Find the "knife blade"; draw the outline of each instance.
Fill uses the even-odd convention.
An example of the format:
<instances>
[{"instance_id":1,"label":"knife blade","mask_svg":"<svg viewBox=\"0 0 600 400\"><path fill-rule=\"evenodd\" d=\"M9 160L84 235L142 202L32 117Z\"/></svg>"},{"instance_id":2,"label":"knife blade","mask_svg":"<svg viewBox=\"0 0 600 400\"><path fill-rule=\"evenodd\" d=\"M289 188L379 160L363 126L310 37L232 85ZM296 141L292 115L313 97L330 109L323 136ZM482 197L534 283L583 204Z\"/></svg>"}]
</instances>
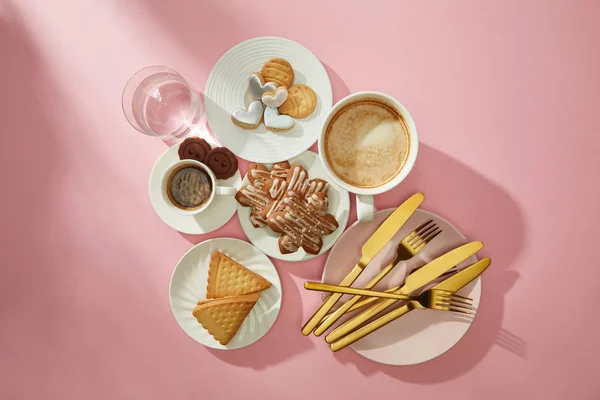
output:
<instances>
[{"instance_id":1,"label":"knife blade","mask_svg":"<svg viewBox=\"0 0 600 400\"><path fill-rule=\"evenodd\" d=\"M424 197L423 193L416 193L399 206L379 227L361 248L361 257L359 261L340 283L339 286L350 286L358 277L375 256L379 253L401 228L423 201ZM302 328L302 334L306 336L310 334L316 327L322 319L342 296L341 294L333 294L327 298L313 315Z\"/></svg>"},{"instance_id":2,"label":"knife blade","mask_svg":"<svg viewBox=\"0 0 600 400\"><path fill-rule=\"evenodd\" d=\"M393 293L407 295L437 278L445 272L476 253L483 248L483 243L479 241L475 241L461 246L435 259L418 270L412 273L406 278L405 283L401 288ZM395 303L397 300L391 299L387 299L376 304L354 317L350 319L326 336L326 343L333 343L354 330L367 321Z\"/></svg>"},{"instance_id":3,"label":"knife blade","mask_svg":"<svg viewBox=\"0 0 600 400\"><path fill-rule=\"evenodd\" d=\"M405 305L388 313L333 343L329 346L333 352L338 351L357 341L378 329L418 307L413 306L413 302L410 302ZM491 259L488 257L477 262L448 278L433 288L436 289L448 290L453 292L458 290L474 280L491 264Z\"/></svg>"}]
</instances>

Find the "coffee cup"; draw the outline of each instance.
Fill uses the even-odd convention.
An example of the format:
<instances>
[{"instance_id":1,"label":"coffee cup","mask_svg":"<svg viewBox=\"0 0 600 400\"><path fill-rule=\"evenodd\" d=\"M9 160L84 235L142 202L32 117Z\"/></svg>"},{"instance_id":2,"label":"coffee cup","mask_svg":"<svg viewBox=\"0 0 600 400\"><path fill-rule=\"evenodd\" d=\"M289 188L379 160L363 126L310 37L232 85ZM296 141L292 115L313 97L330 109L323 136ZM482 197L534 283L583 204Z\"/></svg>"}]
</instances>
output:
<instances>
[{"instance_id":1,"label":"coffee cup","mask_svg":"<svg viewBox=\"0 0 600 400\"><path fill-rule=\"evenodd\" d=\"M373 196L388 191L396 186L406 178L414 166L418 151L418 135L415 123L407 109L398 101L391 96L378 92L358 92L343 98L330 110L321 128L318 145L320 158L332 181L348 191L356 194L358 221L368 221L373 219L374 211Z\"/></svg>"},{"instance_id":2,"label":"coffee cup","mask_svg":"<svg viewBox=\"0 0 600 400\"><path fill-rule=\"evenodd\" d=\"M179 214L186 215L194 215L205 211L217 196L231 196L236 195L236 187L218 186L216 178L212 170L202 163L195 160L186 159L173 163L164 173L161 184L161 192L164 200L171 210Z\"/></svg>"}]
</instances>

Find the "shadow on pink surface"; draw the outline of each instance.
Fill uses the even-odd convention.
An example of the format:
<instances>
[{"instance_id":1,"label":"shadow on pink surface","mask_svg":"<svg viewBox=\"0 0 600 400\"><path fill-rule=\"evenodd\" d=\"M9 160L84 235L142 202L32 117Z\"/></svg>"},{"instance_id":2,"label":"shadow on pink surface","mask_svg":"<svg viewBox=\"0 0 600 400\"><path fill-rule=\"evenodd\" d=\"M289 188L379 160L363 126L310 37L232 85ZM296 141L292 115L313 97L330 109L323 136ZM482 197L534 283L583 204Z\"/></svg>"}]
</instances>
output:
<instances>
[{"instance_id":1,"label":"shadow on pink surface","mask_svg":"<svg viewBox=\"0 0 600 400\"><path fill-rule=\"evenodd\" d=\"M505 308L503 299L519 278L522 269L513 266L526 240L526 228L522 213L516 201L500 187L466 165L422 142L417 163L408 179L385 196L376 198L377 209L384 209L397 206L401 200L418 191L422 191L426 197L423 207L447 218L461 230L469 240L483 240L485 247L480 256L491 256L493 265L484 273L482 299L475 320L467 333L457 345L436 359L418 365L403 367L387 367L367 360L348 349L334 355L341 363L354 363L362 374L369 375L381 371L400 380L422 383L431 383L447 381L463 374L475 367L495 344L521 357L526 359L527 341L501 327ZM418 332L402 332L402 336Z\"/></svg>"}]
</instances>

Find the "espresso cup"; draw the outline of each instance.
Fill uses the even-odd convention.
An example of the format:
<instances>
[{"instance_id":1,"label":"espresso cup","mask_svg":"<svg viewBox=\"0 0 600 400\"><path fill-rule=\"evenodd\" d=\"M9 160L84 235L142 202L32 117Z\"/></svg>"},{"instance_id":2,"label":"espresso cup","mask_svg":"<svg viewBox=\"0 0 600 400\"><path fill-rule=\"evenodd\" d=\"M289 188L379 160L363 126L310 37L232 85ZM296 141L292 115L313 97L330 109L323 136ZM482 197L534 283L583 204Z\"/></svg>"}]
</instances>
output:
<instances>
[{"instance_id":1,"label":"espresso cup","mask_svg":"<svg viewBox=\"0 0 600 400\"><path fill-rule=\"evenodd\" d=\"M348 191L356 194L357 214L359 222L372 220L375 212L373 196L388 191L396 186L406 178L414 166L418 151L418 135L415 123L407 109L398 101L391 96L378 92L358 92L343 98L330 110L321 128L318 145L320 158L332 181Z\"/></svg>"},{"instance_id":2,"label":"espresso cup","mask_svg":"<svg viewBox=\"0 0 600 400\"><path fill-rule=\"evenodd\" d=\"M196 215L206 210L215 198L217 196L231 196L235 195L237 191L235 187L222 186L218 186L216 178L211 169L201 162L194 160L187 159L175 162L165 171L161 183L161 191L163 199L172 211L182 215ZM186 208L176 202L169 193L169 185L175 173L180 170L187 167L190 167L201 170L208 176L210 183L210 193L208 197L197 206Z\"/></svg>"}]
</instances>

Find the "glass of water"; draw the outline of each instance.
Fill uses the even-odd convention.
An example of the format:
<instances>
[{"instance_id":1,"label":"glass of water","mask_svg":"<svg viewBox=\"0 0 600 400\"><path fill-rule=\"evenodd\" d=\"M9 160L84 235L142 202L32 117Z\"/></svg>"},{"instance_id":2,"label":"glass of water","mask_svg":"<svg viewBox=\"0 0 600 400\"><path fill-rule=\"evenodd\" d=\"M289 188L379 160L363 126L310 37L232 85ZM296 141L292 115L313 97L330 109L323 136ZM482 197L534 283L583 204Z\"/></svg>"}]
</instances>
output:
<instances>
[{"instance_id":1,"label":"glass of water","mask_svg":"<svg viewBox=\"0 0 600 400\"><path fill-rule=\"evenodd\" d=\"M131 125L139 131L150 136L159 137L165 140L181 139L188 135L194 127L202 126L205 121L205 115L201 97L190 87L186 80L175 70L162 66L151 66L142 69L134 74L127 83L122 94L122 105L124 114Z\"/></svg>"}]
</instances>

